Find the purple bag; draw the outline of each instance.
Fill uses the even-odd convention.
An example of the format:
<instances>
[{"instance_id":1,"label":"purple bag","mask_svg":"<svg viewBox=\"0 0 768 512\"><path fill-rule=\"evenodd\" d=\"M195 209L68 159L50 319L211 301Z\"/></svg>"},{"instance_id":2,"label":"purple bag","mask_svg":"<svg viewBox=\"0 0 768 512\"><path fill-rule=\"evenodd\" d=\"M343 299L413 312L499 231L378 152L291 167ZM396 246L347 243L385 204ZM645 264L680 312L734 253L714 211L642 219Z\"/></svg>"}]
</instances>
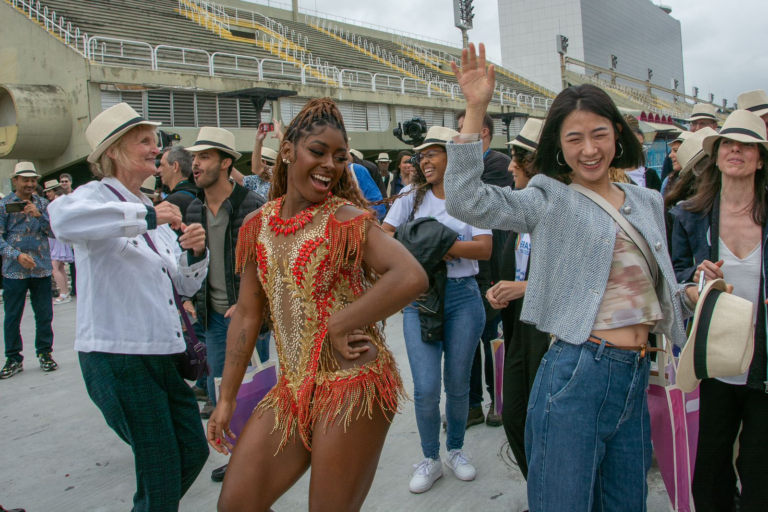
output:
<instances>
[{"instance_id":1,"label":"purple bag","mask_svg":"<svg viewBox=\"0 0 768 512\"><path fill-rule=\"evenodd\" d=\"M676 512L691 512L695 511L691 488L696 457L699 425L699 387L693 393L684 393L675 384L677 366L674 356L668 352L658 352L659 372L651 372L647 399L651 422L651 437L660 472L668 493L670 509ZM664 340L669 348L668 341Z\"/></svg>"},{"instance_id":2,"label":"purple bag","mask_svg":"<svg viewBox=\"0 0 768 512\"><path fill-rule=\"evenodd\" d=\"M267 394L277 383L278 369L276 360L271 360L263 364L259 360L256 354L252 360L257 366L250 366L244 376L236 398L237 406L230 421L229 427L232 433L239 438L254 410ZM221 378L215 378L215 390L218 399ZM235 445L237 440L225 435L231 444Z\"/></svg>"},{"instance_id":3,"label":"purple bag","mask_svg":"<svg viewBox=\"0 0 768 512\"><path fill-rule=\"evenodd\" d=\"M176 365L182 377L187 380L196 381L209 375L210 369L207 360L207 348L197 337L191 322L184 308L180 297L177 292L172 280L171 281L175 304L180 313L186 332L184 338L186 346L185 352L177 355L175 359ZM143 237L150 248L159 255L159 253L150 236L144 232ZM126 198L110 185L104 184L121 202L126 202ZM166 273L170 277L170 274Z\"/></svg>"}]
</instances>

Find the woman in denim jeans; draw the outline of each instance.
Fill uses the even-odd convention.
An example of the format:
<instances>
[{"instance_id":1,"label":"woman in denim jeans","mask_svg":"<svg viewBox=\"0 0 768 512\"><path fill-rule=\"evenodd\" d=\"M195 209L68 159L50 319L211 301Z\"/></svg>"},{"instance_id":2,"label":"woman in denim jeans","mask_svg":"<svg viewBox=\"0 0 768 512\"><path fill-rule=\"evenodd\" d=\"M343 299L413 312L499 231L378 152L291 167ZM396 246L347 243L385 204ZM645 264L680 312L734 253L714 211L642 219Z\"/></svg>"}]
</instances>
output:
<instances>
[{"instance_id":1,"label":"woman in denim jeans","mask_svg":"<svg viewBox=\"0 0 768 512\"><path fill-rule=\"evenodd\" d=\"M443 355L446 402L448 465L459 479L469 481L475 479L475 471L463 451L464 437L469 407L469 382L473 359L485 322L485 314L479 289L474 277L479 271L477 260L489 260L492 249L492 231L477 229L446 214L443 178L448 162L445 146L446 142L459 133L442 127L432 127L428 133L424 145L417 147L419 166L412 174L412 183L404 188L400 197L396 199L383 223L384 230L391 233L410 219L431 217L460 234L445 256L448 268L448 278L444 296L443 341L423 340L418 309L413 305L405 309L403 323L405 341L414 382L414 396L417 422L424 459L417 464L409 488L414 493L425 493L443 473L439 450L441 377L440 372Z\"/></svg>"},{"instance_id":2,"label":"woman in denim jeans","mask_svg":"<svg viewBox=\"0 0 768 512\"><path fill-rule=\"evenodd\" d=\"M534 248L521 319L552 335L554 343L541 361L529 400L525 439L528 466L528 502L531 511L646 511L647 473L651 465L650 423L646 395L650 365L646 347L649 332L661 333L678 345L686 344L682 322L698 298L695 287L678 286L667 251L662 198L658 192L627 184L610 183L609 167L632 168L643 165L642 148L609 96L597 87L588 85L566 88L554 101L546 118L534 164L540 174L532 178L525 190L513 191L482 184L482 148L476 137L494 92L494 68L486 69L483 45L478 58L473 45L462 53L462 69L453 66L468 107L461 137L447 147L450 163L445 178L448 213L479 227L530 233ZM640 233L633 238L606 211L567 182L579 185L606 200Z\"/></svg>"}]
</instances>

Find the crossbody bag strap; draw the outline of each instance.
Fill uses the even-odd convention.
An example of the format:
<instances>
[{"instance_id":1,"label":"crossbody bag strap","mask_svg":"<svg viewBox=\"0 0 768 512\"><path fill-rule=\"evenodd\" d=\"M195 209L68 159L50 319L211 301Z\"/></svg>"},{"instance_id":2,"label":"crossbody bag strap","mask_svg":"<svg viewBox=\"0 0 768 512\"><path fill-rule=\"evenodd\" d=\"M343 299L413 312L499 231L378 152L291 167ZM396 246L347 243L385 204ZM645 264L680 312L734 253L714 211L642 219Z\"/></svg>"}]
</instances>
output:
<instances>
[{"instance_id":1,"label":"crossbody bag strap","mask_svg":"<svg viewBox=\"0 0 768 512\"><path fill-rule=\"evenodd\" d=\"M170 276L170 272L166 272L166 273L171 281L175 304L180 313L188 335L194 344L198 344L198 339L188 315L184 307L181 299ZM160 254L148 233L144 232L142 235L148 245L156 254L160 255ZM107 184L103 184L122 202L127 202L125 198L121 193L111 186Z\"/></svg>"},{"instance_id":2,"label":"crossbody bag strap","mask_svg":"<svg viewBox=\"0 0 768 512\"><path fill-rule=\"evenodd\" d=\"M658 264L653 255L644 237L630 224L628 220L621 215L618 210L604 198L595 192L580 185L571 183L569 186L592 201L600 207L614 219L633 241L641 251L648 265L655 285L658 281Z\"/></svg>"}]
</instances>

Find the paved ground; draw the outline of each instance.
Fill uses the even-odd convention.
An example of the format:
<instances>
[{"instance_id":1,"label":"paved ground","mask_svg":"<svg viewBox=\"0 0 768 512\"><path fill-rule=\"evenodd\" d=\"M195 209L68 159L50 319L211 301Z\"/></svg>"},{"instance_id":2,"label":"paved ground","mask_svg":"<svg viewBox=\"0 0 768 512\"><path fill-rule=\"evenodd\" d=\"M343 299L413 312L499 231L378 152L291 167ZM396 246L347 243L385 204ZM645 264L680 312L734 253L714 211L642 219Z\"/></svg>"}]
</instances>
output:
<instances>
[{"instance_id":1,"label":"paved ground","mask_svg":"<svg viewBox=\"0 0 768 512\"><path fill-rule=\"evenodd\" d=\"M34 324L31 309L28 305L21 329L25 340L25 371L0 384L0 502L5 507L25 507L28 512L81 511L130 511L135 484L132 453L106 425L101 414L87 396L74 348L76 302L55 307L54 330L56 335L54 356L62 368L50 374L42 373L34 356ZM421 459L413 403L408 403L390 431L375 481L364 507L365 511L521 511L527 508L525 483L508 448L502 428L475 426L468 430L465 448L472 456L479 475L474 482L460 482L448 470L428 493L413 496L407 489L413 465ZM213 451L205 468L181 504L182 512L214 511L220 487L209 479L210 471L225 463L227 458ZM398 360L407 389L413 389L402 336L401 318L399 314L390 319L387 329L388 342ZM307 510L308 474L273 507L277 512ZM667 511L666 494L657 471L653 469L650 479L649 511Z\"/></svg>"}]
</instances>

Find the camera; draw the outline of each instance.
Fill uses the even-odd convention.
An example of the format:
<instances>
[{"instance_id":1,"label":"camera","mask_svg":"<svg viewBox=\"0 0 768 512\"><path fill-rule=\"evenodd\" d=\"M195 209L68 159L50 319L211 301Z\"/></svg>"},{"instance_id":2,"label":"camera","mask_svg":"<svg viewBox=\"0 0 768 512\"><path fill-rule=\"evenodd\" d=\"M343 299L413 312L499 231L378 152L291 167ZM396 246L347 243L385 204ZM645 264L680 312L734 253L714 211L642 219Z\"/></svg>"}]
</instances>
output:
<instances>
[{"instance_id":1,"label":"camera","mask_svg":"<svg viewBox=\"0 0 768 512\"><path fill-rule=\"evenodd\" d=\"M403 123L398 123L398 127L393 130L393 135L406 144L414 146L419 146L424 142L427 131L427 123L422 117L415 117L414 118Z\"/></svg>"}]
</instances>

